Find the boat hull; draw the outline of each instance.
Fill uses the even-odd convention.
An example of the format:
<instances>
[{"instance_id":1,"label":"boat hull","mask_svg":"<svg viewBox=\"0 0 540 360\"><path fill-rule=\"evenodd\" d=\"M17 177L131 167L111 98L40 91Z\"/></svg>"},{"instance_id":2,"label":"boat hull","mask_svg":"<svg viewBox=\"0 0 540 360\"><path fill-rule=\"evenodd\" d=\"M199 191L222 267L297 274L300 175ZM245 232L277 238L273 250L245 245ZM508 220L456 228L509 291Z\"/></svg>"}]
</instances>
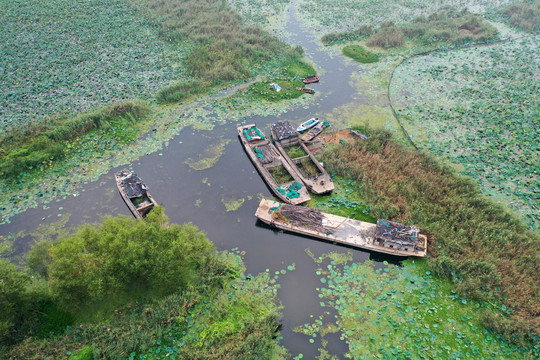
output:
<instances>
[{"instance_id":1,"label":"boat hull","mask_svg":"<svg viewBox=\"0 0 540 360\"><path fill-rule=\"evenodd\" d=\"M281 200L287 203L295 205L309 201L311 199L300 177L281 155L274 145L267 139L252 141L246 138L245 130L255 127L255 123L238 127L237 129L240 140L248 156L272 192ZM278 184L270 173L269 169L281 165L286 170L294 180L286 183ZM256 147L263 147L265 152L274 157L272 163L265 165L260 161L254 149ZM296 198L287 196L289 190L282 194L278 189L287 189L295 183L302 184L302 188L297 191L300 196Z\"/></svg>"},{"instance_id":2,"label":"boat hull","mask_svg":"<svg viewBox=\"0 0 540 360\"><path fill-rule=\"evenodd\" d=\"M375 230L376 225L369 223L330 214L320 212L324 217L326 221L326 226L337 229L334 233L325 233L314 230L308 226L296 225L286 222L279 217L274 216L275 211L280 208L283 204L267 199L262 199L255 214L258 219L271 226L287 231L332 242L338 243L365 250L397 256L404 257L427 257L427 237L423 235L418 236L422 239L424 246L422 250L415 251L403 250L377 245L374 241L372 234Z\"/></svg>"}]
</instances>

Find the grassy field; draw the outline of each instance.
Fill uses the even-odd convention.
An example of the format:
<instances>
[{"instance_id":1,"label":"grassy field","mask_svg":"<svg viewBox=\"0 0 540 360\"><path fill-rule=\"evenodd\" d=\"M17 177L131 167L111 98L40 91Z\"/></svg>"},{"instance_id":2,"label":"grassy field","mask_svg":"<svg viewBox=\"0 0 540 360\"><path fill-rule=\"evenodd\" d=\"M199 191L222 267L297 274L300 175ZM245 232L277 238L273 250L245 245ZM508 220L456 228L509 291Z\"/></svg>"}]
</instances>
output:
<instances>
[{"instance_id":1,"label":"grassy field","mask_svg":"<svg viewBox=\"0 0 540 360\"><path fill-rule=\"evenodd\" d=\"M539 318L536 310L540 301L538 297L540 286L537 275L538 271L540 242L537 234L531 231L516 217L486 198L473 181L456 176L451 169L440 165L430 156L408 149L383 131L368 131L369 140L332 147L322 154L322 159L328 171L355 182L365 202L369 205L372 216L416 225L430 238L429 249L433 257L430 263L431 270L439 275L451 278L459 295L490 303L505 310L503 315L484 312L484 324L515 342L524 343L538 335Z\"/></svg>"},{"instance_id":2,"label":"grassy field","mask_svg":"<svg viewBox=\"0 0 540 360\"><path fill-rule=\"evenodd\" d=\"M538 108L540 102L538 82L533 77L540 72L540 39L538 35L492 47L483 47L433 54L414 58L404 63L396 69L391 89L391 98L405 127L417 145L460 165L463 173L469 175L480 184L483 192L501 200L524 216L531 228L538 228L540 224L540 182L538 166L540 162L540 149L538 142L540 135L540 126Z\"/></svg>"},{"instance_id":3,"label":"grassy field","mask_svg":"<svg viewBox=\"0 0 540 360\"><path fill-rule=\"evenodd\" d=\"M183 58L184 48L161 41L154 26L126 2L121 0L106 1L102 0L75 1L57 0L37 1L17 0L4 3L0 15L0 67L3 89L0 93L0 130L5 131L11 127L52 117L69 115L85 111L100 106L138 97L148 97L172 80L184 74L179 59Z\"/></svg>"},{"instance_id":4,"label":"grassy field","mask_svg":"<svg viewBox=\"0 0 540 360\"><path fill-rule=\"evenodd\" d=\"M351 262L352 255L332 253L314 259L319 265L317 272L321 285L317 288L322 309L333 308L338 312L335 320L323 314L295 330L310 337L309 342L320 344L321 359L334 359L327 355L327 334L338 334L341 340L348 344L348 350L344 357L355 359L371 359L375 353L384 359L481 359L496 358L513 359L534 358L530 349L522 349L505 342L482 325L480 312L493 311L492 305L472 302L458 295L451 282L433 276L426 261L408 260L403 267L389 264L376 268L372 262L360 264Z\"/></svg>"}]
</instances>

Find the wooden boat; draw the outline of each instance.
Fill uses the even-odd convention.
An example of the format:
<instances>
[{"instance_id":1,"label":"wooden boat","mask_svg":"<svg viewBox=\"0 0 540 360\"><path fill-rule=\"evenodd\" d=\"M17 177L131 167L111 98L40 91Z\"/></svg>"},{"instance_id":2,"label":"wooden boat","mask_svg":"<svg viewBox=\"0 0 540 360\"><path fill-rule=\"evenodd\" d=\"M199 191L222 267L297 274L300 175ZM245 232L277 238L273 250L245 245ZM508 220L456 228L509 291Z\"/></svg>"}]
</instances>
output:
<instances>
[{"instance_id":1,"label":"wooden boat","mask_svg":"<svg viewBox=\"0 0 540 360\"><path fill-rule=\"evenodd\" d=\"M308 148L299 138L297 133L288 121L274 124L271 129L273 139L278 150L286 161L296 172L300 177L302 181L311 192L317 194L322 194L330 192L334 189L334 184L330 176Z\"/></svg>"},{"instance_id":2,"label":"wooden boat","mask_svg":"<svg viewBox=\"0 0 540 360\"><path fill-rule=\"evenodd\" d=\"M310 141L312 140L322 132L325 128L329 126L328 122L326 121L321 121L318 123L308 131L308 132L301 136L301 140L304 141Z\"/></svg>"},{"instance_id":3,"label":"wooden boat","mask_svg":"<svg viewBox=\"0 0 540 360\"><path fill-rule=\"evenodd\" d=\"M297 91L298 90L306 93L313 94L316 92L312 89L304 88L300 87L296 87Z\"/></svg>"},{"instance_id":4,"label":"wooden boat","mask_svg":"<svg viewBox=\"0 0 540 360\"><path fill-rule=\"evenodd\" d=\"M240 139L249 157L265 181L279 199L290 204L300 204L310 200L309 194L300 177L288 163L280 154L276 148L254 124L250 124L241 126L237 128Z\"/></svg>"},{"instance_id":5,"label":"wooden boat","mask_svg":"<svg viewBox=\"0 0 540 360\"><path fill-rule=\"evenodd\" d=\"M255 214L256 217L267 224L284 230L343 244L362 249L398 256L427 257L427 237L419 233L417 228L383 220L379 220L377 225L322 212L306 207L289 205L266 199L262 199ZM405 235L401 237L396 236L400 231Z\"/></svg>"},{"instance_id":6,"label":"wooden boat","mask_svg":"<svg viewBox=\"0 0 540 360\"><path fill-rule=\"evenodd\" d=\"M313 75L309 76L302 78L302 81L306 84L312 83L319 82L320 78L320 76L316 75Z\"/></svg>"},{"instance_id":7,"label":"wooden boat","mask_svg":"<svg viewBox=\"0 0 540 360\"><path fill-rule=\"evenodd\" d=\"M148 188L137 175L132 173L128 170L123 170L119 173L115 173L115 177L118 189L121 195L128 207L136 218L142 218L148 214L152 209L153 207L158 205L151 195Z\"/></svg>"},{"instance_id":8,"label":"wooden boat","mask_svg":"<svg viewBox=\"0 0 540 360\"><path fill-rule=\"evenodd\" d=\"M319 122L318 117L315 117L308 120L307 120L299 125L296 131L301 132L302 132L314 126Z\"/></svg>"}]
</instances>

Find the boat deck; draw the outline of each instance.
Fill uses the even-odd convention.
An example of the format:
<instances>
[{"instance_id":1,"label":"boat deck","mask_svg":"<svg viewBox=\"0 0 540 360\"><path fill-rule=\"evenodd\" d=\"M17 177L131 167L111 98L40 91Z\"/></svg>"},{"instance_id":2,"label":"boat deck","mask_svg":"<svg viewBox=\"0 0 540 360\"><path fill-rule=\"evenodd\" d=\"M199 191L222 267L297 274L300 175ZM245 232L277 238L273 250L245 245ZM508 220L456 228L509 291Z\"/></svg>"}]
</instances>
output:
<instances>
[{"instance_id":1,"label":"boat deck","mask_svg":"<svg viewBox=\"0 0 540 360\"><path fill-rule=\"evenodd\" d=\"M419 236L422 240L424 245L422 249L402 248L395 248L391 246L381 246L374 238L376 225L371 223L364 222L314 210L322 216L322 221L320 226L316 227L303 223L295 224L291 221L286 220L277 213L278 209L283 205L278 202L266 199L262 199L256 212L255 216L265 223L278 228L289 231L351 246L367 250L399 256L408 256L423 257L427 256L427 238L424 234ZM326 229L321 232L321 228Z\"/></svg>"}]
</instances>

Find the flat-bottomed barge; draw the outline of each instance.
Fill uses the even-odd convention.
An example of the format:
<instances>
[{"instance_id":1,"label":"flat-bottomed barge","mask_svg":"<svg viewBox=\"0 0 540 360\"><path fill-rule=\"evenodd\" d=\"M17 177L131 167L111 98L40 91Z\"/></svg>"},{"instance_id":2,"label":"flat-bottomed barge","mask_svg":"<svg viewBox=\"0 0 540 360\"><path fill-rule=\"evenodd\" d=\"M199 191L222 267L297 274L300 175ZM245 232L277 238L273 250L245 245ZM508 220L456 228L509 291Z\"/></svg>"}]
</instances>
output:
<instances>
[{"instance_id":1,"label":"flat-bottomed barge","mask_svg":"<svg viewBox=\"0 0 540 360\"><path fill-rule=\"evenodd\" d=\"M380 219L377 224L373 224L322 212L306 207L289 205L266 199L262 199L256 212L255 216L267 224L284 230L343 244L371 251L398 256L427 257L427 237L419 233L418 228Z\"/></svg>"}]
</instances>

